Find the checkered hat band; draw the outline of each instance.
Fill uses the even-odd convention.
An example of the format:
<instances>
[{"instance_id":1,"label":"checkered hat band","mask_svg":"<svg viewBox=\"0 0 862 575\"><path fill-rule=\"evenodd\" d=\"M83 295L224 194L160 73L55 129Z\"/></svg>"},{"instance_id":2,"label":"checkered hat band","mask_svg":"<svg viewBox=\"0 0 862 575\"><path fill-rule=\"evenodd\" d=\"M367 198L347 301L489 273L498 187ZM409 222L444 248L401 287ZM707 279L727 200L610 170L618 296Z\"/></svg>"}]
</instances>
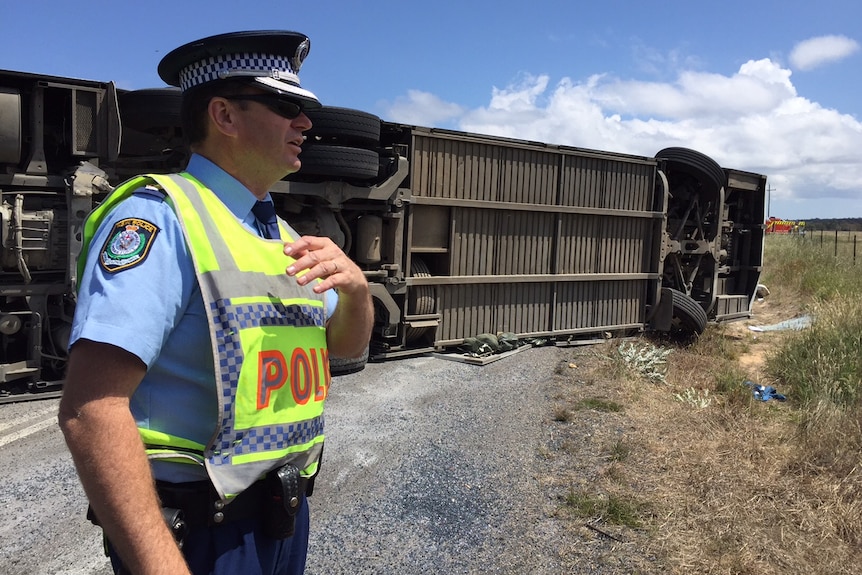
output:
<instances>
[{"instance_id":1,"label":"checkered hat band","mask_svg":"<svg viewBox=\"0 0 862 575\"><path fill-rule=\"evenodd\" d=\"M288 59L274 55L250 53L215 56L195 63L180 71L180 87L184 90L215 80L239 76L266 76L289 82L298 86L299 80Z\"/></svg>"}]
</instances>

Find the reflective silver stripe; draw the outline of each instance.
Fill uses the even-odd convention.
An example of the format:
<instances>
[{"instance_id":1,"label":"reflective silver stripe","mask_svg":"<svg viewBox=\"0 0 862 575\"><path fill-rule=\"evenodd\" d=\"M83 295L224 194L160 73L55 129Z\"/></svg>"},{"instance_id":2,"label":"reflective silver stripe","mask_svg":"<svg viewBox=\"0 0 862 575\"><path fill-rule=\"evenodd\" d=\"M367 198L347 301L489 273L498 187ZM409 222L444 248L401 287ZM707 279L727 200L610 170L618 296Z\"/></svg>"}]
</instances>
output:
<instances>
[{"instance_id":1,"label":"reflective silver stripe","mask_svg":"<svg viewBox=\"0 0 862 575\"><path fill-rule=\"evenodd\" d=\"M303 452L283 457L277 461L267 460L256 462L243 463L240 467L241 474L231 474L221 473L225 468L225 466L219 468L218 485L214 482L218 492L224 497L229 498L245 490L250 484L242 478L247 474L259 478L269 471L286 463L290 463L300 469L304 469L320 460L324 444L320 442ZM226 467L232 469L238 466Z\"/></svg>"}]
</instances>

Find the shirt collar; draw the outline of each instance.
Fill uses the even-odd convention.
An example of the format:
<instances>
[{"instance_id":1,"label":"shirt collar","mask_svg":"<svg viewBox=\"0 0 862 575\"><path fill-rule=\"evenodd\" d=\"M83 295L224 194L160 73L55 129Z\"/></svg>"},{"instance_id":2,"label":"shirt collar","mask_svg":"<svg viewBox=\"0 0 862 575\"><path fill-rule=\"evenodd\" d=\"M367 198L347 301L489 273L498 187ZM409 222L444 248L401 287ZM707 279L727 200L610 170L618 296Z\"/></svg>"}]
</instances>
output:
<instances>
[{"instance_id":1,"label":"shirt collar","mask_svg":"<svg viewBox=\"0 0 862 575\"><path fill-rule=\"evenodd\" d=\"M237 218L248 224L252 224L255 220L251 210L257 199L245 186L217 165L203 156L193 153L185 170L213 192ZM269 192L264 200L271 201Z\"/></svg>"}]
</instances>

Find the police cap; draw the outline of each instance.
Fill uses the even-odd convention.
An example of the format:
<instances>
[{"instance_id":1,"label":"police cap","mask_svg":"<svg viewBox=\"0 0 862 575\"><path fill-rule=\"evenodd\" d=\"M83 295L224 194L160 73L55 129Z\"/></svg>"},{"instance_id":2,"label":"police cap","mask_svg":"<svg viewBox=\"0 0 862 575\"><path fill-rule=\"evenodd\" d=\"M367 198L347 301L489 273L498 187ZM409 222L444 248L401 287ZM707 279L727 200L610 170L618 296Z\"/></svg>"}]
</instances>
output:
<instances>
[{"instance_id":1,"label":"police cap","mask_svg":"<svg viewBox=\"0 0 862 575\"><path fill-rule=\"evenodd\" d=\"M260 89L300 99L306 109L320 107L320 102L313 93L301 87L298 74L302 64L310 49L310 39L303 34L290 31L269 30L236 32L212 36L188 43L169 52L158 65L158 73L167 84L180 87L185 91L210 82L232 78L246 78Z\"/></svg>"}]
</instances>

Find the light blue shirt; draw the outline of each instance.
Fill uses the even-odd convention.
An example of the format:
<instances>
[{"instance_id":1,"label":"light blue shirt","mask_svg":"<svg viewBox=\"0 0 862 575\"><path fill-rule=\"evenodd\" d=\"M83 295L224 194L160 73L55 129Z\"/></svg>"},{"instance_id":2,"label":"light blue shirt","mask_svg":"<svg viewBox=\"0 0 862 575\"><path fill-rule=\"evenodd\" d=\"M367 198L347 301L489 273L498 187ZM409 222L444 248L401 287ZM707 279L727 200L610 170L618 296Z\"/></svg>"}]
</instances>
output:
<instances>
[{"instance_id":1,"label":"light blue shirt","mask_svg":"<svg viewBox=\"0 0 862 575\"><path fill-rule=\"evenodd\" d=\"M80 338L111 344L131 352L147 365L148 371L132 398L131 409L139 427L150 428L205 444L211 439L218 416L212 351L207 316L189 252L177 217L161 192L142 189L119 204L98 229L92 241L83 275L79 280L79 290L69 347ZM159 228L145 258L136 265L111 273L104 270L98 261L113 233L114 223L126 218L139 218ZM257 199L245 186L206 158L193 154L186 170L213 191L236 217L253 232L260 234L251 209ZM201 467L155 461L152 468L156 478L177 482L206 479L206 471ZM336 292L330 289L326 297L327 319L337 304Z\"/></svg>"}]
</instances>

